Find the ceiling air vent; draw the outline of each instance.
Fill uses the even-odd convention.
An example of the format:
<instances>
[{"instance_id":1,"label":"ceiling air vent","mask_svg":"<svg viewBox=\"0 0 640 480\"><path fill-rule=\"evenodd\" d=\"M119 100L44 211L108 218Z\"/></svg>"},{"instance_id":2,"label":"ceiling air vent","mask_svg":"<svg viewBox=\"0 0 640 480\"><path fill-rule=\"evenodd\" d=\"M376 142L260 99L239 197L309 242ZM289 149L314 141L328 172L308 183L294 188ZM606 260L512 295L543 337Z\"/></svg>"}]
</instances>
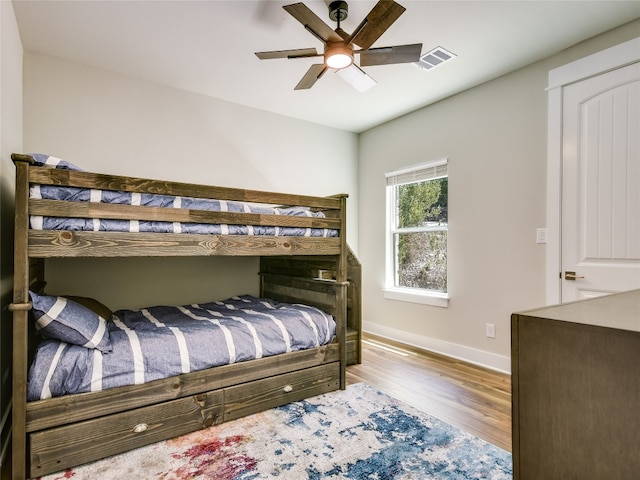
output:
<instances>
[{"instance_id":1,"label":"ceiling air vent","mask_svg":"<svg viewBox=\"0 0 640 480\"><path fill-rule=\"evenodd\" d=\"M441 65L446 62L455 58L456 58L456 55L452 53L441 47L437 47L432 50L422 55L419 62L414 63L414 65L421 69L425 70L429 70L436 67Z\"/></svg>"}]
</instances>

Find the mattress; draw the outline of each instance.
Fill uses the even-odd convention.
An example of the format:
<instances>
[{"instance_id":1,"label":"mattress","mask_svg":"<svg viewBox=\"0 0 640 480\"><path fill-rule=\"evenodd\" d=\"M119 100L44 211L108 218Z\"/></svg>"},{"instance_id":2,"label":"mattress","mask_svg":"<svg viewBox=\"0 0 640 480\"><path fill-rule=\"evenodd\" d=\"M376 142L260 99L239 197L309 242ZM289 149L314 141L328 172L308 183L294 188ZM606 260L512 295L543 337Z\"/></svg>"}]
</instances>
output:
<instances>
[{"instance_id":1,"label":"mattress","mask_svg":"<svg viewBox=\"0 0 640 480\"><path fill-rule=\"evenodd\" d=\"M335 335L335 322L332 316L315 307L298 304L291 304L246 295L213 302L178 306L157 306L134 310L120 310L115 312L107 324L113 349L108 353L47 338L39 344L29 371L27 397L31 401L71 394L99 391L120 386L138 384L213 367L321 346L331 342Z\"/></svg>"}]
</instances>

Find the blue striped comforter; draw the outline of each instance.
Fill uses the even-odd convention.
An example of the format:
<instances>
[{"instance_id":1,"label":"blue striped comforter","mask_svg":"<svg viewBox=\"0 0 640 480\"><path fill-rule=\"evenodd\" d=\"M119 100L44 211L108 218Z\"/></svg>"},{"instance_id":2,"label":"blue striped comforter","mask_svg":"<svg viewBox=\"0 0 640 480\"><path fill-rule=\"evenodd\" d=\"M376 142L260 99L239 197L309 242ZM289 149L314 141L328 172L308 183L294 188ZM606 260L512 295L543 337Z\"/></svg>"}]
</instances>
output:
<instances>
[{"instance_id":1,"label":"blue striped comforter","mask_svg":"<svg viewBox=\"0 0 640 480\"><path fill-rule=\"evenodd\" d=\"M144 194L127 192L44 185L32 185L30 189L30 198L35 199L62 200L67 201L105 203L127 205L186 209L225 212L250 213L313 217L324 218L323 212L313 212L307 208L299 207L276 208L241 202L152 194ZM30 216L30 227L35 230L109 231L126 232L179 233L204 234L237 235L303 236L312 237L335 237L339 234L335 229L240 225L208 224L130 220L118 220L91 218L71 218L40 216Z\"/></svg>"},{"instance_id":2,"label":"blue striped comforter","mask_svg":"<svg viewBox=\"0 0 640 480\"><path fill-rule=\"evenodd\" d=\"M54 340L45 340L38 347L35 359L30 368L27 395L30 401L77 393L98 391L124 385L138 384L207 368L315 347L331 342L335 334L335 322L331 316L314 307L297 304L295 305L247 296L240 296L217 302L179 306L159 306L136 310L122 310L115 312L107 325L114 351L107 353Z\"/></svg>"}]
</instances>

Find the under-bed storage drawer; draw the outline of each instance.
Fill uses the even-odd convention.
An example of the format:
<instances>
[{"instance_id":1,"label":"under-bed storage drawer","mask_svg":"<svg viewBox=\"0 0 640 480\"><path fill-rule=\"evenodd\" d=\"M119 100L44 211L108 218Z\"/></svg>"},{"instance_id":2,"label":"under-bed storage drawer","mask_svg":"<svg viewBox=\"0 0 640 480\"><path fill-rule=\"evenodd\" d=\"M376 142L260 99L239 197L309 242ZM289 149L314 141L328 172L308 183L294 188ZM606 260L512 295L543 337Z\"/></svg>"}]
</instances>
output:
<instances>
[{"instance_id":1,"label":"under-bed storage drawer","mask_svg":"<svg viewBox=\"0 0 640 480\"><path fill-rule=\"evenodd\" d=\"M281 405L338 389L340 374L339 362L331 363L279 375L164 403L36 432L30 434L30 477L36 477L109 456L187 433L222 422L235 419Z\"/></svg>"},{"instance_id":2,"label":"under-bed storage drawer","mask_svg":"<svg viewBox=\"0 0 640 480\"><path fill-rule=\"evenodd\" d=\"M64 426L50 429L30 434L30 476L35 477L61 470L68 467L92 461L169 438L185 434L222 421L223 403L224 395L222 389L208 393L187 397L176 400Z\"/></svg>"},{"instance_id":3,"label":"under-bed storage drawer","mask_svg":"<svg viewBox=\"0 0 640 480\"><path fill-rule=\"evenodd\" d=\"M228 421L306 398L339 389L340 370L338 362L327 364L251 382L224 389L225 395L224 421Z\"/></svg>"}]
</instances>

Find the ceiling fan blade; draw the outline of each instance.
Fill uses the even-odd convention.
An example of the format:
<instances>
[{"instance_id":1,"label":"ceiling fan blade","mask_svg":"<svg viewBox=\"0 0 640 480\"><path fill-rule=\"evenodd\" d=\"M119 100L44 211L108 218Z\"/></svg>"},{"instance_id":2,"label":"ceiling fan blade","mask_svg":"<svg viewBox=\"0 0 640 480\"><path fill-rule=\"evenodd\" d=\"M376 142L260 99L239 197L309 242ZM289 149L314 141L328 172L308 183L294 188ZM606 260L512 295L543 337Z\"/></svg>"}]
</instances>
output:
<instances>
[{"instance_id":1,"label":"ceiling fan blade","mask_svg":"<svg viewBox=\"0 0 640 480\"><path fill-rule=\"evenodd\" d=\"M303 3L297 3L283 6L284 9L301 23L311 33L317 38L323 42L331 41L334 42L343 40L341 36L336 33L333 29L324 22L312 11Z\"/></svg>"},{"instance_id":2,"label":"ceiling fan blade","mask_svg":"<svg viewBox=\"0 0 640 480\"><path fill-rule=\"evenodd\" d=\"M369 66L419 62L422 48L422 44L413 44L411 45L406 45L386 47L377 48L366 50L359 52L360 56L360 66Z\"/></svg>"},{"instance_id":3,"label":"ceiling fan blade","mask_svg":"<svg viewBox=\"0 0 640 480\"><path fill-rule=\"evenodd\" d=\"M336 71L336 74L355 89L362 93L375 86L377 82L365 72L353 63L351 66Z\"/></svg>"},{"instance_id":4,"label":"ceiling fan blade","mask_svg":"<svg viewBox=\"0 0 640 480\"><path fill-rule=\"evenodd\" d=\"M303 77L296 86L294 90L308 89L312 87L315 83L328 69L324 64L313 64L309 69Z\"/></svg>"},{"instance_id":5,"label":"ceiling fan blade","mask_svg":"<svg viewBox=\"0 0 640 480\"><path fill-rule=\"evenodd\" d=\"M262 60L268 59L291 58L300 58L318 56L317 50L314 48L308 48L304 49L297 49L276 51L258 52L254 53Z\"/></svg>"},{"instance_id":6,"label":"ceiling fan blade","mask_svg":"<svg viewBox=\"0 0 640 480\"><path fill-rule=\"evenodd\" d=\"M357 45L363 49L369 49L373 44L397 19L406 9L394 1L384 0L380 0L373 8L352 34L351 42Z\"/></svg>"}]
</instances>

